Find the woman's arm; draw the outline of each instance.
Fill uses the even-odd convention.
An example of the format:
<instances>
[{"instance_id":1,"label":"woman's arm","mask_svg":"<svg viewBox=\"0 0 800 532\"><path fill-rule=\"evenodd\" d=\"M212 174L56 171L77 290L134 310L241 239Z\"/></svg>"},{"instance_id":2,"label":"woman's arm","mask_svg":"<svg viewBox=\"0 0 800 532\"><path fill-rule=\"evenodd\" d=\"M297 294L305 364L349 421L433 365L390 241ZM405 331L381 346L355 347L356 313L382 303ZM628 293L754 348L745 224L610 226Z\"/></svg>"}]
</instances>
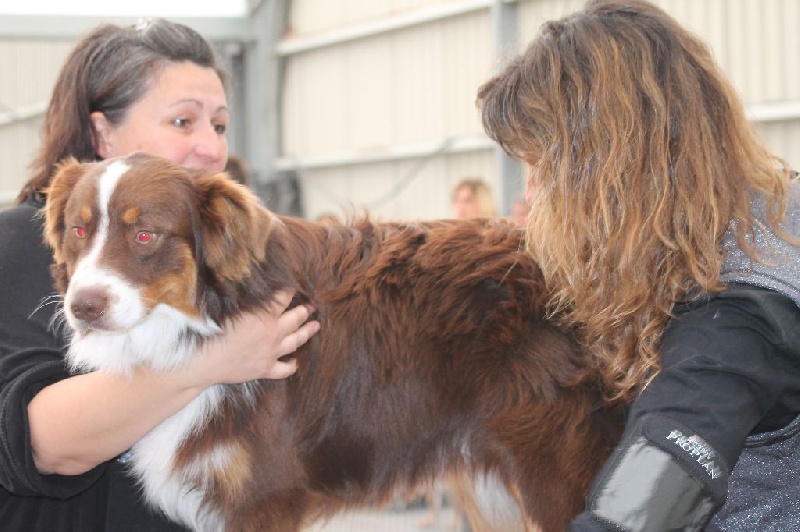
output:
<instances>
[{"instance_id":1,"label":"woman's arm","mask_svg":"<svg viewBox=\"0 0 800 532\"><path fill-rule=\"evenodd\" d=\"M676 317L666 331L661 350L662 370L632 405L630 418L622 440L597 478L588 499L587 511L572 523L570 531L627 530L701 530L725 501L728 479L749 434L758 426L768 427L791 421L800 411L800 370L792 360L800 344L800 311L790 299L775 292L750 286L732 286L728 291L710 300L678 308Z\"/></svg>"},{"instance_id":2,"label":"woman's arm","mask_svg":"<svg viewBox=\"0 0 800 532\"><path fill-rule=\"evenodd\" d=\"M263 378L285 378L296 371L296 361L281 362L278 358L293 352L319 330L318 322L306 322L312 310L302 305L286 311L292 296L289 292L278 293L276 305L270 311L246 316L227 327L222 335L211 340L188 365L165 373L139 367L130 377L96 372L71 377L43 388L29 403L28 412L34 459L38 470L47 474L75 475L83 473L123 452L163 421L189 403L210 385L221 383L237 383Z\"/></svg>"}]
</instances>

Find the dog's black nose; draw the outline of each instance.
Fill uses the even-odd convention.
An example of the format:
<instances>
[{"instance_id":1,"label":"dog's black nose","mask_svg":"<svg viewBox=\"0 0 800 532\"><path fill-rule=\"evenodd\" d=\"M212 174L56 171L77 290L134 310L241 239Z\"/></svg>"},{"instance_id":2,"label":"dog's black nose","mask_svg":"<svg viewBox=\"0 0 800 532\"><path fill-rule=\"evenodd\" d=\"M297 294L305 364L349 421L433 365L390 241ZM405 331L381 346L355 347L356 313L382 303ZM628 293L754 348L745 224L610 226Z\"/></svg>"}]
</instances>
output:
<instances>
[{"instance_id":1,"label":"dog's black nose","mask_svg":"<svg viewBox=\"0 0 800 532\"><path fill-rule=\"evenodd\" d=\"M108 304L107 296L104 290L98 289L87 289L77 293L70 307L72 312L75 317L88 323L92 323L98 320L105 314Z\"/></svg>"}]
</instances>

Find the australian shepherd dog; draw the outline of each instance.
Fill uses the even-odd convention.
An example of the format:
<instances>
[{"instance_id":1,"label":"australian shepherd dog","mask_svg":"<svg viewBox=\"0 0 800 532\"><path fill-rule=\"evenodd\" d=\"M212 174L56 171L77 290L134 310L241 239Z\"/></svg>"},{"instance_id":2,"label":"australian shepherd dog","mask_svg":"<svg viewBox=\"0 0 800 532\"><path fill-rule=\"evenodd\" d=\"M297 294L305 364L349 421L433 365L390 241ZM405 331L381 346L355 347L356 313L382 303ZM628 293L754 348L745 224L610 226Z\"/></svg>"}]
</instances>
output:
<instances>
[{"instance_id":1,"label":"australian shepherd dog","mask_svg":"<svg viewBox=\"0 0 800 532\"><path fill-rule=\"evenodd\" d=\"M138 365L167 370L186 362L208 338L242 313L266 307L279 289L294 289L296 303L312 302L322 330L295 353L299 371L287 379L212 386L132 447L131 471L139 478L145 498L172 519L198 530L293 532L339 511L378 505L405 489L444 474L493 478L518 500L528 529L561 530L581 509L591 481L620 435L620 412L603 404L601 386L587 355L571 335L545 322L543 308L547 293L537 264L521 249L522 230L503 220L382 223L364 218L335 227L270 213L249 190L220 173L193 171L145 154L86 164L70 159L60 165L47 194L45 239L54 251L54 275L72 336L67 358L74 371L129 372ZM491 526L474 518L475 530Z\"/></svg>"}]
</instances>

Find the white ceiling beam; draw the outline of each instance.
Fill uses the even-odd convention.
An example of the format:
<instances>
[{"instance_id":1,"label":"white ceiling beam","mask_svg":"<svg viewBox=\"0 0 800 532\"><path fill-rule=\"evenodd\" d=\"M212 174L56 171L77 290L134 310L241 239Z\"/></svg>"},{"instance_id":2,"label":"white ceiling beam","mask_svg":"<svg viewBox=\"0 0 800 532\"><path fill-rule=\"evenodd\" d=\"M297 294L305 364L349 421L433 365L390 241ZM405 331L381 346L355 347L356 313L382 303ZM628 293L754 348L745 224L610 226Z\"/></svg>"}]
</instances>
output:
<instances>
[{"instance_id":1,"label":"white ceiling beam","mask_svg":"<svg viewBox=\"0 0 800 532\"><path fill-rule=\"evenodd\" d=\"M1 15L0 20L0 40L45 40L49 41L60 40L72 41L101 23L108 22L123 25L134 24L140 19L136 17L107 17L28 15ZM166 17L170 20L186 24L214 42L249 41L251 38L247 16L239 17Z\"/></svg>"}]
</instances>

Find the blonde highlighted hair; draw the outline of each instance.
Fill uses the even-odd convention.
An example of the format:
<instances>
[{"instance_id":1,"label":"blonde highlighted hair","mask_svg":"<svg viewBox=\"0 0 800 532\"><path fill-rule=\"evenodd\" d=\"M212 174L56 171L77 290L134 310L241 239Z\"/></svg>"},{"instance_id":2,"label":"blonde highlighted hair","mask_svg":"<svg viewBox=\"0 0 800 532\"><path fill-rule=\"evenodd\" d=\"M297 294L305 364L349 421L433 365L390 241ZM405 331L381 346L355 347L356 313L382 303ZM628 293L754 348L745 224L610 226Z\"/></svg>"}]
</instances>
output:
<instances>
[{"instance_id":1,"label":"blonde highlighted hair","mask_svg":"<svg viewBox=\"0 0 800 532\"><path fill-rule=\"evenodd\" d=\"M474 200L477 207L477 212L479 217L492 217L496 216L497 212L492 191L489 185L479 178L464 178L457 183L453 189L451 197L451 203L455 203L461 190L466 189L470 191L471 195Z\"/></svg>"},{"instance_id":2,"label":"blonde highlighted hair","mask_svg":"<svg viewBox=\"0 0 800 532\"><path fill-rule=\"evenodd\" d=\"M605 374L611 399L632 399L658 370L658 349L674 303L708 292L724 290L719 274L724 257L721 239L733 220L740 246L757 260L751 241L756 226L749 207L752 193L765 197L769 214L768 225L782 235L777 225L784 216L790 173L786 163L769 152L746 119L742 102L715 63L706 45L663 11L644 0L590 1L581 12L545 24L529 48L479 89L478 99L485 131L512 156L527 163L535 193L527 234L527 246L541 266L551 291L550 316L579 333L584 343L597 354L597 367Z\"/></svg>"}]
</instances>

